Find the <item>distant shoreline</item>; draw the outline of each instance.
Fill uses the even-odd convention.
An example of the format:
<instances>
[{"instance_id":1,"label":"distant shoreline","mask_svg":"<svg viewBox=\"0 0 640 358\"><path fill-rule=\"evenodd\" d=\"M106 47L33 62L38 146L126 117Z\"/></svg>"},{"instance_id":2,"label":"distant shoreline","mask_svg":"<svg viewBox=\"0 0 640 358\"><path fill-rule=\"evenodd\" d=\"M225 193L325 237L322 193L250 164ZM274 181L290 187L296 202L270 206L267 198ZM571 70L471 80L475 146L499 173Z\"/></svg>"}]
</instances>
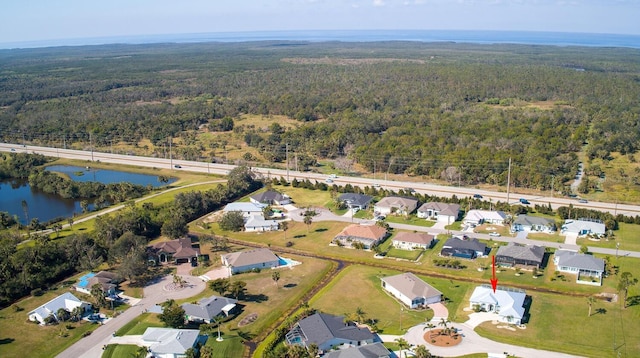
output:
<instances>
[{"instance_id":1,"label":"distant shoreline","mask_svg":"<svg viewBox=\"0 0 640 358\"><path fill-rule=\"evenodd\" d=\"M70 46L121 44L186 43L215 42L292 41L326 42L328 41L357 42L404 41L427 42L448 42L482 44L509 44L567 46L604 47L612 47L640 49L640 35L580 33L515 31L481 31L459 30L319 30L315 31L306 30L302 31L276 31L230 32L148 35L122 36L91 38L84 38L0 43L0 49L13 49Z\"/></svg>"}]
</instances>

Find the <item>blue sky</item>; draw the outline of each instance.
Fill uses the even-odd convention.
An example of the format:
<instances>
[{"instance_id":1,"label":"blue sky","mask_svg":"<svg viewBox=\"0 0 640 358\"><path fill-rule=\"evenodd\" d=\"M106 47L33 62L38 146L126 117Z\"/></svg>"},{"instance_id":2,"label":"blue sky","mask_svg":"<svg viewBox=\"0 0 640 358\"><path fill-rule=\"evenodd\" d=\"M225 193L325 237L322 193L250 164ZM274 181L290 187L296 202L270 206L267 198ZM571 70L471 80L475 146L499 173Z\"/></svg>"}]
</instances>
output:
<instances>
[{"instance_id":1,"label":"blue sky","mask_svg":"<svg viewBox=\"0 0 640 358\"><path fill-rule=\"evenodd\" d=\"M268 0L31 0L4 0L0 12L0 43L62 39L140 35L251 31L298 30L404 29L445 30L496 30L582 32L626 34L640 34L640 0Z\"/></svg>"}]
</instances>

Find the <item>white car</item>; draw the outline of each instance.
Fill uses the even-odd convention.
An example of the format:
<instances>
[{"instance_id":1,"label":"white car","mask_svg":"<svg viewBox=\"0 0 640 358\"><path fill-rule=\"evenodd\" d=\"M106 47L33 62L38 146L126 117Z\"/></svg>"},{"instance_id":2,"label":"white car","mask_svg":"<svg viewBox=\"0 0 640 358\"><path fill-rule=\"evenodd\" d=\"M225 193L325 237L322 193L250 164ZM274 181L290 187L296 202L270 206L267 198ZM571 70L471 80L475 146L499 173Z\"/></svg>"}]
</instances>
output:
<instances>
[{"instance_id":1,"label":"white car","mask_svg":"<svg viewBox=\"0 0 640 358\"><path fill-rule=\"evenodd\" d=\"M330 178L328 178L324 181L328 184L334 183L332 182L334 181Z\"/></svg>"},{"instance_id":2,"label":"white car","mask_svg":"<svg viewBox=\"0 0 640 358\"><path fill-rule=\"evenodd\" d=\"M489 236L495 237L499 237L502 235L496 232L491 232L490 231Z\"/></svg>"}]
</instances>

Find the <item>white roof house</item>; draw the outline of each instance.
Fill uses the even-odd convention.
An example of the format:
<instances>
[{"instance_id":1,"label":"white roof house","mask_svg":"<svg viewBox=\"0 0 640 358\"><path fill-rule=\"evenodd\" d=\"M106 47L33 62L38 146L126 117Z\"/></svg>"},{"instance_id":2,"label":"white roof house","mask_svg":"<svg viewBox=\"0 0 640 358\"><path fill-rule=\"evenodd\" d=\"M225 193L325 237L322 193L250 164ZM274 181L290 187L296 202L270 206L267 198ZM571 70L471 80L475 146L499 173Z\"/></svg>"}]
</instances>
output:
<instances>
[{"instance_id":1,"label":"white roof house","mask_svg":"<svg viewBox=\"0 0 640 358\"><path fill-rule=\"evenodd\" d=\"M251 215L263 215L263 210L267 205L257 203L249 202L234 202L226 205L223 211L225 212L237 211L242 212L243 216L247 217Z\"/></svg>"},{"instance_id":2,"label":"white roof house","mask_svg":"<svg viewBox=\"0 0 640 358\"><path fill-rule=\"evenodd\" d=\"M149 347L150 352L154 357L165 358L172 358L185 357L186 350L196 347L197 343L202 340L206 341L206 336L199 336L199 330L189 329L157 328L151 327L146 329L142 337L144 346Z\"/></svg>"},{"instance_id":3,"label":"white roof house","mask_svg":"<svg viewBox=\"0 0 640 358\"><path fill-rule=\"evenodd\" d=\"M603 235L606 233L606 229L605 224L599 221L577 220L566 220L561 230L563 234L570 233L576 234L579 236L583 236L591 234L596 235Z\"/></svg>"},{"instance_id":4,"label":"white roof house","mask_svg":"<svg viewBox=\"0 0 640 358\"><path fill-rule=\"evenodd\" d=\"M410 308L414 308L440 302L442 299L442 293L419 278L412 273L404 273L398 275L381 278L381 284L384 289Z\"/></svg>"},{"instance_id":5,"label":"white roof house","mask_svg":"<svg viewBox=\"0 0 640 358\"><path fill-rule=\"evenodd\" d=\"M497 313L500 321L515 324L520 324L525 314L524 302L527 294L522 290L514 289L507 289L498 287L494 293L491 285L483 285L475 288L470 298L470 308L478 307L485 311Z\"/></svg>"},{"instance_id":6,"label":"white roof house","mask_svg":"<svg viewBox=\"0 0 640 358\"><path fill-rule=\"evenodd\" d=\"M466 225L472 224L475 225L479 225L484 223L502 225L507 217L507 214L501 211L475 210L469 210L462 222Z\"/></svg>"},{"instance_id":7,"label":"white roof house","mask_svg":"<svg viewBox=\"0 0 640 358\"><path fill-rule=\"evenodd\" d=\"M277 231L279 227L278 221L274 220L270 220L264 219L262 215L256 215L250 215L246 218L244 226L246 232L252 232L273 231Z\"/></svg>"},{"instance_id":8,"label":"white roof house","mask_svg":"<svg viewBox=\"0 0 640 358\"><path fill-rule=\"evenodd\" d=\"M89 303L82 301L69 292L67 292L51 300L28 313L28 319L35 322L39 322L40 325L44 325L44 320L52 314L57 319L57 311L61 308L71 312L77 307L82 307L85 311L92 306Z\"/></svg>"}]
</instances>

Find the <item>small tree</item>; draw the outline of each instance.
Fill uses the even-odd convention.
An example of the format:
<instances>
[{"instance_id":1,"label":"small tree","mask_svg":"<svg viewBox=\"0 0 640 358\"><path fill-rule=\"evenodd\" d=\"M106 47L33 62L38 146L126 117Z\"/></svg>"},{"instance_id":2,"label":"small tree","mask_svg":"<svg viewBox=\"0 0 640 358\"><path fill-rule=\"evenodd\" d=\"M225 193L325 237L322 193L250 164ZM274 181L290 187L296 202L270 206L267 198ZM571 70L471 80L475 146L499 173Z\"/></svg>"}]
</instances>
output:
<instances>
[{"instance_id":1,"label":"small tree","mask_svg":"<svg viewBox=\"0 0 640 358\"><path fill-rule=\"evenodd\" d=\"M279 226L280 230L282 230L284 234L284 238L286 242L286 232L288 229L289 224L288 223L287 221L281 221L280 223L279 221Z\"/></svg>"},{"instance_id":2,"label":"small tree","mask_svg":"<svg viewBox=\"0 0 640 358\"><path fill-rule=\"evenodd\" d=\"M364 322L366 317L366 313L361 307L357 307L355 312L355 316L357 317L359 323L363 323Z\"/></svg>"},{"instance_id":3,"label":"small tree","mask_svg":"<svg viewBox=\"0 0 640 358\"><path fill-rule=\"evenodd\" d=\"M278 284L278 282L280 278L280 273L278 271L274 271L272 274L272 279L276 284L277 287L279 287Z\"/></svg>"},{"instance_id":4,"label":"small tree","mask_svg":"<svg viewBox=\"0 0 640 358\"><path fill-rule=\"evenodd\" d=\"M209 286L213 291L218 292L222 297L228 289L230 285L230 284L228 279L220 278L209 282Z\"/></svg>"},{"instance_id":5,"label":"small tree","mask_svg":"<svg viewBox=\"0 0 640 358\"><path fill-rule=\"evenodd\" d=\"M588 304L589 306L589 310L588 317L590 317L592 312L592 306L595 302L595 298L593 296L589 296L587 299Z\"/></svg>"},{"instance_id":6,"label":"small tree","mask_svg":"<svg viewBox=\"0 0 640 358\"><path fill-rule=\"evenodd\" d=\"M242 230L244 226L244 217L240 211L231 211L224 214L221 218L219 222L220 228L226 231L232 231L236 232Z\"/></svg>"},{"instance_id":7,"label":"small tree","mask_svg":"<svg viewBox=\"0 0 640 358\"><path fill-rule=\"evenodd\" d=\"M71 316L71 314L67 309L63 308L59 308L56 313L57 319L61 322L65 322L70 320Z\"/></svg>"},{"instance_id":8,"label":"small tree","mask_svg":"<svg viewBox=\"0 0 640 358\"><path fill-rule=\"evenodd\" d=\"M174 328L180 328L184 325L185 317L185 312L183 308L179 306L172 300L167 300L163 305L163 311L158 317L166 326Z\"/></svg>"},{"instance_id":9,"label":"small tree","mask_svg":"<svg viewBox=\"0 0 640 358\"><path fill-rule=\"evenodd\" d=\"M310 227L313 222L313 219L311 215L307 215L305 214L303 221L307 226L307 233L309 233L309 231Z\"/></svg>"},{"instance_id":10,"label":"small tree","mask_svg":"<svg viewBox=\"0 0 640 358\"><path fill-rule=\"evenodd\" d=\"M230 292L238 299L242 296L243 296L246 291L246 282L242 281L234 281L230 286Z\"/></svg>"},{"instance_id":11,"label":"small tree","mask_svg":"<svg viewBox=\"0 0 640 358\"><path fill-rule=\"evenodd\" d=\"M105 307L106 305L106 297L101 285L102 284L96 283L91 287L90 294L94 299L97 307Z\"/></svg>"},{"instance_id":12,"label":"small tree","mask_svg":"<svg viewBox=\"0 0 640 358\"><path fill-rule=\"evenodd\" d=\"M633 275L629 272L623 272L620 276L619 283L618 281L617 289L623 293L623 307L626 308L627 306L628 288L638 283L638 279L633 277Z\"/></svg>"},{"instance_id":13,"label":"small tree","mask_svg":"<svg viewBox=\"0 0 640 358\"><path fill-rule=\"evenodd\" d=\"M398 344L400 351L400 357L402 358L403 356L406 358L406 353L403 351L411 346L409 344L405 339L401 337L394 340Z\"/></svg>"},{"instance_id":14,"label":"small tree","mask_svg":"<svg viewBox=\"0 0 640 358\"><path fill-rule=\"evenodd\" d=\"M415 357L418 358L430 358L434 357L432 355L427 348L423 345L418 345L414 350Z\"/></svg>"}]
</instances>

